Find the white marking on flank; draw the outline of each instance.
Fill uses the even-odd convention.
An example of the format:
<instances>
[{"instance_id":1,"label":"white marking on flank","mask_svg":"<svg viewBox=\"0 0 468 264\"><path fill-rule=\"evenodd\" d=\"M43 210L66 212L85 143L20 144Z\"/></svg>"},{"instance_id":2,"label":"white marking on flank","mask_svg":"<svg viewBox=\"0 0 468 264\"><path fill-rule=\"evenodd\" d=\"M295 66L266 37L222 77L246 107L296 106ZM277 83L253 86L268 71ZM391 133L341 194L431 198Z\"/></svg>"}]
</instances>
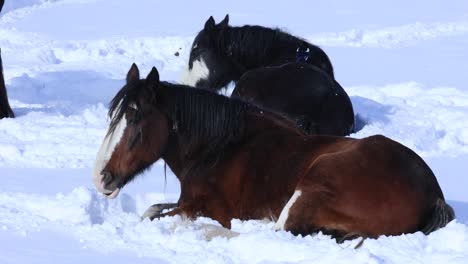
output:
<instances>
[{"instance_id":1,"label":"white marking on flank","mask_svg":"<svg viewBox=\"0 0 468 264\"><path fill-rule=\"evenodd\" d=\"M198 81L199 81L203 79L208 79L209 74L209 70L205 62L202 58L200 58L194 61L193 62L192 69L189 69L187 64L187 67L183 74L181 79L181 83L192 87L196 85Z\"/></svg>"},{"instance_id":2,"label":"white marking on flank","mask_svg":"<svg viewBox=\"0 0 468 264\"><path fill-rule=\"evenodd\" d=\"M124 115L116 126L114 131L110 134L105 137L98 152L94 165L93 172L93 180L97 190L102 193L108 193L111 191L105 189L102 183L102 177L101 172L105 167L110 159L116 147L120 141L122 137L127 124L125 115ZM114 118L115 112L111 116L111 120ZM120 107L120 102L118 108Z\"/></svg>"},{"instance_id":3,"label":"white marking on flank","mask_svg":"<svg viewBox=\"0 0 468 264\"><path fill-rule=\"evenodd\" d=\"M290 199L281 212L280 216L275 225L275 230L285 230L285 224L289 216L289 211L290 209L301 195L302 194L301 190L296 190Z\"/></svg>"}]
</instances>

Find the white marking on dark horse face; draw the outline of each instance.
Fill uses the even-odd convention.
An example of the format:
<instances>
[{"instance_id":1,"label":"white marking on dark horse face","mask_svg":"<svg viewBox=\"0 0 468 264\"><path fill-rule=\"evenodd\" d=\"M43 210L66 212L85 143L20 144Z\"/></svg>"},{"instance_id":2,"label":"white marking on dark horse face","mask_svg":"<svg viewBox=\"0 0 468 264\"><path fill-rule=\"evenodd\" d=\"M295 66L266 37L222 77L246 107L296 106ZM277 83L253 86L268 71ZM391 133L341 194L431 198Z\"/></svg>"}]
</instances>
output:
<instances>
[{"instance_id":1,"label":"white marking on dark horse face","mask_svg":"<svg viewBox=\"0 0 468 264\"><path fill-rule=\"evenodd\" d=\"M137 105L134 103L130 104L129 103L129 107L135 110L138 110Z\"/></svg>"},{"instance_id":2,"label":"white marking on dark horse face","mask_svg":"<svg viewBox=\"0 0 468 264\"><path fill-rule=\"evenodd\" d=\"M93 179L96 189L100 192L105 194L109 198L115 198L118 194L120 189L118 188L115 190L109 190L105 189L102 180L103 176L101 173L106 166L112 155L116 147L119 143L124 133L127 123L125 113L116 126L114 131L106 136L103 141L99 150L94 164L93 173ZM113 119L116 113L114 112L111 116L111 120ZM136 109L136 105L132 105L135 109ZM121 101L118 108L120 107Z\"/></svg>"},{"instance_id":3,"label":"white marking on dark horse face","mask_svg":"<svg viewBox=\"0 0 468 264\"><path fill-rule=\"evenodd\" d=\"M193 61L192 68L193 69L189 69L188 65L182 76L181 81L181 83L190 86L194 87L200 80L207 80L210 72L203 58L198 58L197 60Z\"/></svg>"},{"instance_id":4,"label":"white marking on dark horse face","mask_svg":"<svg viewBox=\"0 0 468 264\"><path fill-rule=\"evenodd\" d=\"M301 190L296 190L288 202L284 207L282 210L278 220L277 221L274 228L276 229L274 230L285 230L285 224L288 219L289 215L290 208L291 208L300 196L301 196L302 192Z\"/></svg>"}]
</instances>

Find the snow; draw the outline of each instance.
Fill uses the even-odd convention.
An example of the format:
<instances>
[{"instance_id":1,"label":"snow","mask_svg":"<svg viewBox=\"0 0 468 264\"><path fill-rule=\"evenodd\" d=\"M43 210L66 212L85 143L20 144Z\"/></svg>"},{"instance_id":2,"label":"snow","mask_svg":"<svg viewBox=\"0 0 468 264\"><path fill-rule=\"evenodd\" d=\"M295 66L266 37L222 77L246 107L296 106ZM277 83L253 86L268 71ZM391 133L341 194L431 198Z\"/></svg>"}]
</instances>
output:
<instances>
[{"instance_id":1,"label":"snow","mask_svg":"<svg viewBox=\"0 0 468 264\"><path fill-rule=\"evenodd\" d=\"M10 102L18 118L0 120L0 263L95 263L99 262L126 263L383 263L468 263L468 196L466 192L468 163L468 88L464 73L468 71L468 4L463 0L452 1L448 4L437 1L326 1L310 6L310 1L254 2L242 0L229 3L210 0L197 1L59 0L6 0L0 19L0 41ZM169 217L151 222L139 218L149 206L155 203L176 201L180 191L177 180L169 170L166 183L162 162L157 162L151 170L124 188L116 200L107 200L93 188L92 167L108 125L107 104L121 86L131 63L136 62L144 73L156 65L163 80L178 81L185 68L192 39L211 14L218 21L230 13L230 24L258 24L280 27L322 46L331 57L338 79L351 97L358 119L356 137L383 134L405 144L423 157L433 170L447 198L456 211L457 219L444 228L426 236L420 233L366 240L361 248L354 249L359 239L338 244L328 236L319 234L302 237L275 230L273 221L232 221L232 230L223 229L217 222L205 217L192 221L178 217Z\"/></svg>"}]
</instances>

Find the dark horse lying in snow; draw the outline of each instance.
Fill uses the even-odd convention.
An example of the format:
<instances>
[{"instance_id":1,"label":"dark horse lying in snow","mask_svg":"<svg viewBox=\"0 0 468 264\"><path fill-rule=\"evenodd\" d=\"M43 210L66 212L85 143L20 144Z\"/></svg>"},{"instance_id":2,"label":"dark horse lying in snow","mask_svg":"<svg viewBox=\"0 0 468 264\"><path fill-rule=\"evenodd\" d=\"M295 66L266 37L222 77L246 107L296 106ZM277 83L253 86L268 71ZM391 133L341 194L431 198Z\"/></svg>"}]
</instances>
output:
<instances>
[{"instance_id":1,"label":"dark horse lying in snow","mask_svg":"<svg viewBox=\"0 0 468 264\"><path fill-rule=\"evenodd\" d=\"M265 67L252 70L244 74L239 81L233 91L231 97L235 98L239 98L257 105L262 108L275 110L283 113L296 122L297 126L304 130L307 134L346 136L353 132L354 124L354 114L352 104L349 97L339 83L318 68L313 65L293 62L279 66Z\"/></svg>"},{"instance_id":2,"label":"dark horse lying in snow","mask_svg":"<svg viewBox=\"0 0 468 264\"><path fill-rule=\"evenodd\" d=\"M1 56L1 48L0 50L0 119L4 118L5 117L9 117L13 118L14 114L9 104L8 99L5 83L3 73L3 66Z\"/></svg>"},{"instance_id":3,"label":"dark horse lying in snow","mask_svg":"<svg viewBox=\"0 0 468 264\"><path fill-rule=\"evenodd\" d=\"M334 78L332 65L328 57L322 49L299 38L286 33L278 29L273 29L260 26L252 26L232 27L228 25L229 19L227 14L223 21L216 25L212 16L207 20L204 27L195 38L192 45L187 70L182 78L182 83L199 88L219 90L232 81L238 81L245 72L261 67L280 65L290 62L295 62L297 58L297 49L309 48L308 63L316 66Z\"/></svg>"},{"instance_id":4,"label":"dark horse lying in snow","mask_svg":"<svg viewBox=\"0 0 468 264\"><path fill-rule=\"evenodd\" d=\"M293 123L279 114L262 110L245 102L229 98L204 90L160 81L158 71L154 67L146 79L140 79L137 66L133 64L127 76L127 83L112 100L109 112L111 119L110 127L98 153L94 168L93 179L97 190L110 198L115 198L126 184L160 158L164 159L181 182L181 193L177 208L167 213L150 215L151 219L171 215L183 214L189 217L204 216L213 218L226 227L230 227L230 219L277 219L276 228L290 231L295 234L309 234L320 230L338 239L349 238L354 235L373 237L422 231L427 234L445 225L454 218L453 210L446 204L443 194L433 173L421 158L408 148L383 136L374 136L362 139L324 136L308 136L295 127Z\"/></svg>"},{"instance_id":5,"label":"dark horse lying in snow","mask_svg":"<svg viewBox=\"0 0 468 264\"><path fill-rule=\"evenodd\" d=\"M236 81L237 85L232 95L256 104L262 107L281 112L296 121L298 126L310 134L321 134L343 136L351 133L354 126L354 115L351 102L342 87L334 80L332 65L327 55L318 47L298 38L278 30L257 26L229 27L227 15L224 20L216 25L212 16L208 19L203 30L198 34L193 43L188 65L188 69L183 77L182 83L204 89L218 90L232 80ZM304 62L296 65L296 60Z\"/></svg>"}]
</instances>

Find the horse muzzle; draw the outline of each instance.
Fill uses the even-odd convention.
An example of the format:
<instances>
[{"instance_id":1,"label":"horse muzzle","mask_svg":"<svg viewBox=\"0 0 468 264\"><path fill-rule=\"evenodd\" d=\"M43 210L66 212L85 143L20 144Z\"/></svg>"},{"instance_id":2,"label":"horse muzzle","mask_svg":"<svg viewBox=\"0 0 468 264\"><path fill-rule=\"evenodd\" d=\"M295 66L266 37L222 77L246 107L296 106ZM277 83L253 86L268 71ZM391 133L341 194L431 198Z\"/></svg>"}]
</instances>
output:
<instances>
[{"instance_id":1,"label":"horse muzzle","mask_svg":"<svg viewBox=\"0 0 468 264\"><path fill-rule=\"evenodd\" d=\"M117 197L120 191L120 189L117 182L109 171L102 171L99 173L95 174L93 178L95 186L98 192L102 193L106 198L113 199Z\"/></svg>"}]
</instances>

